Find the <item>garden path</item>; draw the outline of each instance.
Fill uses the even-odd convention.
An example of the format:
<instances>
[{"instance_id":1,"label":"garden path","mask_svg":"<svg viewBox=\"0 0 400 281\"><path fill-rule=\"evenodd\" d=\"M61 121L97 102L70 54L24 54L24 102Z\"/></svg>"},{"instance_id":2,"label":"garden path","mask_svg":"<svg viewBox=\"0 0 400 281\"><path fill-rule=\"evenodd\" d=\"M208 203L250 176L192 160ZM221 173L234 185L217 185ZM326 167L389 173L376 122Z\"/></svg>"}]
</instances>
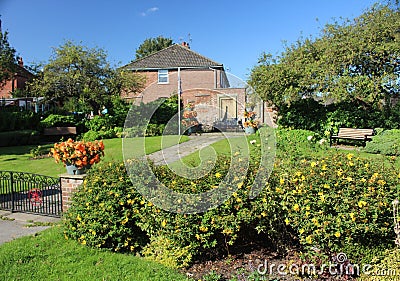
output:
<instances>
[{"instance_id":1,"label":"garden path","mask_svg":"<svg viewBox=\"0 0 400 281\"><path fill-rule=\"evenodd\" d=\"M158 151L147 156L157 165L164 165L172 163L180 159L214 143L225 138L229 138L243 136L245 133L224 132L226 133L205 133L201 135L195 135L189 136L190 140L186 142Z\"/></svg>"}]
</instances>

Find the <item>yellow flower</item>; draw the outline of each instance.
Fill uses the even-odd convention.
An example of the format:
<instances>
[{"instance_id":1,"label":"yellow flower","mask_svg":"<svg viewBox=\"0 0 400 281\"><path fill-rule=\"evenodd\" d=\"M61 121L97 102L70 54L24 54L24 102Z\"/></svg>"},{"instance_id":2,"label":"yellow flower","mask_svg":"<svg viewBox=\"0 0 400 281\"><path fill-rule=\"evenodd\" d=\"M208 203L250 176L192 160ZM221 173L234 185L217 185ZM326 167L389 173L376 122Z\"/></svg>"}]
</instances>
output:
<instances>
[{"instance_id":1,"label":"yellow flower","mask_svg":"<svg viewBox=\"0 0 400 281\"><path fill-rule=\"evenodd\" d=\"M167 221L165 220L163 220L161 224L162 227L165 227L167 225Z\"/></svg>"},{"instance_id":2,"label":"yellow flower","mask_svg":"<svg viewBox=\"0 0 400 281\"><path fill-rule=\"evenodd\" d=\"M341 234L339 231L335 232L334 236L335 235L338 239L341 235Z\"/></svg>"},{"instance_id":3,"label":"yellow flower","mask_svg":"<svg viewBox=\"0 0 400 281\"><path fill-rule=\"evenodd\" d=\"M127 217L123 220L122 220L121 224L122 222L122 225L124 225L128 222L128 218Z\"/></svg>"},{"instance_id":4,"label":"yellow flower","mask_svg":"<svg viewBox=\"0 0 400 281\"><path fill-rule=\"evenodd\" d=\"M216 178L220 178L222 176L218 171L215 175Z\"/></svg>"},{"instance_id":5,"label":"yellow flower","mask_svg":"<svg viewBox=\"0 0 400 281\"><path fill-rule=\"evenodd\" d=\"M281 186L282 185L285 183L285 179L284 178L280 178L280 182L279 180Z\"/></svg>"},{"instance_id":6,"label":"yellow flower","mask_svg":"<svg viewBox=\"0 0 400 281\"><path fill-rule=\"evenodd\" d=\"M293 207L293 210L297 212L298 210L299 212L300 208L299 204L295 204Z\"/></svg>"},{"instance_id":7,"label":"yellow flower","mask_svg":"<svg viewBox=\"0 0 400 281\"><path fill-rule=\"evenodd\" d=\"M347 155L347 159L350 160L353 158L354 154L350 153L348 154Z\"/></svg>"},{"instance_id":8,"label":"yellow flower","mask_svg":"<svg viewBox=\"0 0 400 281\"><path fill-rule=\"evenodd\" d=\"M323 187L327 189L331 188L330 187L328 184L324 184Z\"/></svg>"},{"instance_id":9,"label":"yellow flower","mask_svg":"<svg viewBox=\"0 0 400 281\"><path fill-rule=\"evenodd\" d=\"M285 220L285 224L288 225L289 225L290 221L287 217Z\"/></svg>"},{"instance_id":10,"label":"yellow flower","mask_svg":"<svg viewBox=\"0 0 400 281\"><path fill-rule=\"evenodd\" d=\"M204 226L200 226L199 230L202 232L207 232L208 230L208 228Z\"/></svg>"},{"instance_id":11,"label":"yellow flower","mask_svg":"<svg viewBox=\"0 0 400 281\"><path fill-rule=\"evenodd\" d=\"M350 166L354 166L354 163L351 161L349 161L348 164Z\"/></svg>"},{"instance_id":12,"label":"yellow flower","mask_svg":"<svg viewBox=\"0 0 400 281\"><path fill-rule=\"evenodd\" d=\"M310 165L312 166L310 167L313 167L317 166L317 163L313 161L313 163L312 161Z\"/></svg>"},{"instance_id":13,"label":"yellow flower","mask_svg":"<svg viewBox=\"0 0 400 281\"><path fill-rule=\"evenodd\" d=\"M352 182L353 181L352 176L351 178L350 176L346 178L348 182Z\"/></svg>"},{"instance_id":14,"label":"yellow flower","mask_svg":"<svg viewBox=\"0 0 400 281\"><path fill-rule=\"evenodd\" d=\"M377 181L378 185L380 185L384 186L386 183L384 180L379 180Z\"/></svg>"},{"instance_id":15,"label":"yellow flower","mask_svg":"<svg viewBox=\"0 0 400 281\"><path fill-rule=\"evenodd\" d=\"M358 202L358 206L361 208L367 205L367 202L361 200Z\"/></svg>"},{"instance_id":16,"label":"yellow flower","mask_svg":"<svg viewBox=\"0 0 400 281\"><path fill-rule=\"evenodd\" d=\"M237 183L237 187L240 189L243 185L243 182L242 182L238 184Z\"/></svg>"},{"instance_id":17,"label":"yellow flower","mask_svg":"<svg viewBox=\"0 0 400 281\"><path fill-rule=\"evenodd\" d=\"M321 169L324 171L328 170L327 169L327 166L328 165L324 164Z\"/></svg>"},{"instance_id":18,"label":"yellow flower","mask_svg":"<svg viewBox=\"0 0 400 281\"><path fill-rule=\"evenodd\" d=\"M299 233L300 235L304 233L305 231L303 228L299 230Z\"/></svg>"},{"instance_id":19,"label":"yellow flower","mask_svg":"<svg viewBox=\"0 0 400 281\"><path fill-rule=\"evenodd\" d=\"M309 244L313 243L312 242L312 236L310 235L306 237L306 242Z\"/></svg>"},{"instance_id":20,"label":"yellow flower","mask_svg":"<svg viewBox=\"0 0 400 281\"><path fill-rule=\"evenodd\" d=\"M354 213L350 213L350 217L353 222L356 221L356 218Z\"/></svg>"}]
</instances>

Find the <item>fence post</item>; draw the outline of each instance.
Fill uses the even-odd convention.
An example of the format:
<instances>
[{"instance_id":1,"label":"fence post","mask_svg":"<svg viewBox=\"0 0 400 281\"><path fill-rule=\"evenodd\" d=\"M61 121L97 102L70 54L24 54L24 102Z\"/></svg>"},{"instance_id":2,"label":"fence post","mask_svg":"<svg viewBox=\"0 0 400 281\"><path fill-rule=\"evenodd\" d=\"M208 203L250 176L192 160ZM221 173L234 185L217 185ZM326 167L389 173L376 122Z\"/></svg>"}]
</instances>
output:
<instances>
[{"instance_id":1,"label":"fence post","mask_svg":"<svg viewBox=\"0 0 400 281\"><path fill-rule=\"evenodd\" d=\"M86 176L86 174L78 175L77 175L64 174L60 175L60 180L62 196L62 212L66 212L69 208L71 205L72 201L72 197L77 188L83 183L84 179Z\"/></svg>"},{"instance_id":2,"label":"fence post","mask_svg":"<svg viewBox=\"0 0 400 281\"><path fill-rule=\"evenodd\" d=\"M14 212L15 205L14 204L14 185L13 172L10 172L10 176L11 192L11 212Z\"/></svg>"}]
</instances>

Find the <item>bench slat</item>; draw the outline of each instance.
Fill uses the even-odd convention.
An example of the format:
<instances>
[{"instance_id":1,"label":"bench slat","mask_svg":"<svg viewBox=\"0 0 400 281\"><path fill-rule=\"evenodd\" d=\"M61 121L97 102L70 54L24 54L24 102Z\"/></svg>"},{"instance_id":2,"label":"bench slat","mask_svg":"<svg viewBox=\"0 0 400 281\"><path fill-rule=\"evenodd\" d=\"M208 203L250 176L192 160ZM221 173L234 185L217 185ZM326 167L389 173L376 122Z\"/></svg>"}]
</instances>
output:
<instances>
[{"instance_id":1,"label":"bench slat","mask_svg":"<svg viewBox=\"0 0 400 281\"><path fill-rule=\"evenodd\" d=\"M371 140L371 138L374 134L374 129L366 129L346 128L339 128L338 134L336 135L332 135L331 138L331 145L332 143L332 139L343 139L360 140L365 142L366 141Z\"/></svg>"},{"instance_id":2,"label":"bench slat","mask_svg":"<svg viewBox=\"0 0 400 281\"><path fill-rule=\"evenodd\" d=\"M49 128L44 128L44 135L50 136L59 135L75 135L77 134L76 127L53 127Z\"/></svg>"}]
</instances>

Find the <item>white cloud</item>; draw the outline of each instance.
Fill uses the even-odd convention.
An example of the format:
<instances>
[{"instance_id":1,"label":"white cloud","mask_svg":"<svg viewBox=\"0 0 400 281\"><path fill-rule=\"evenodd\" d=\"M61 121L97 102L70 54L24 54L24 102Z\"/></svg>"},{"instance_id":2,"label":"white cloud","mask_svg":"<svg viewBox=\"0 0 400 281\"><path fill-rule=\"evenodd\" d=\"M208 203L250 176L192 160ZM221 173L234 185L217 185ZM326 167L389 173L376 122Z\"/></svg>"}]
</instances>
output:
<instances>
[{"instance_id":1,"label":"white cloud","mask_svg":"<svg viewBox=\"0 0 400 281\"><path fill-rule=\"evenodd\" d=\"M159 8L157 7L154 7L147 9L146 12L142 12L141 15L142 16L144 17L151 13L153 13L159 10Z\"/></svg>"}]
</instances>

